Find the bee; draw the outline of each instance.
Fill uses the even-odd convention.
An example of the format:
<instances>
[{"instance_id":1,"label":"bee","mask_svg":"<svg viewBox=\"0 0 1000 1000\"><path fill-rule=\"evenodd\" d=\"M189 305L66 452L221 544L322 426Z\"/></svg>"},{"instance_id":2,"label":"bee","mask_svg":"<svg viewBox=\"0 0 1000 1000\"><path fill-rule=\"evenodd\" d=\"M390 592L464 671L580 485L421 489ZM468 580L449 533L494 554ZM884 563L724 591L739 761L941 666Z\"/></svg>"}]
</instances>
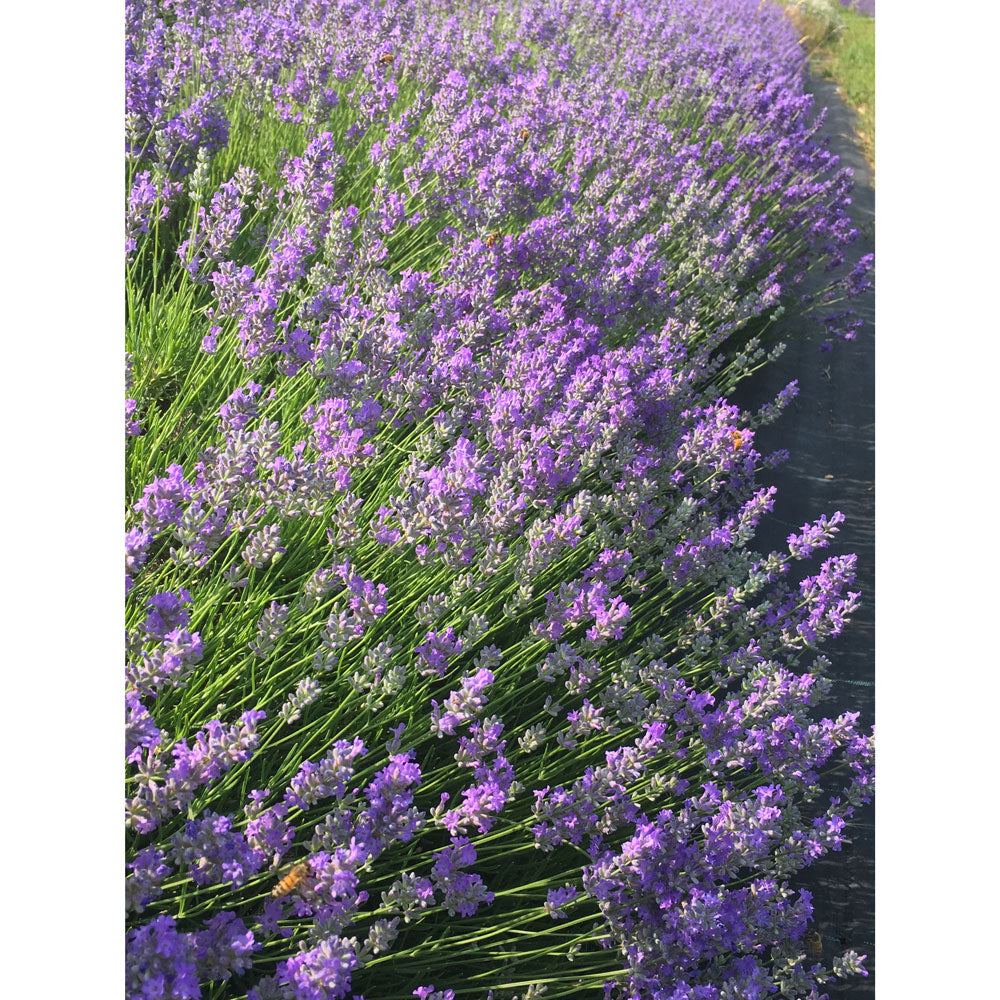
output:
<instances>
[{"instance_id":1,"label":"bee","mask_svg":"<svg viewBox=\"0 0 1000 1000\"><path fill-rule=\"evenodd\" d=\"M495 247L502 237L502 232L499 230L495 230L488 235L485 241L485 246L489 248Z\"/></svg>"},{"instance_id":2,"label":"bee","mask_svg":"<svg viewBox=\"0 0 1000 1000\"><path fill-rule=\"evenodd\" d=\"M294 866L278 883L271 892L272 898L282 898L297 890L301 891L311 873L310 866L303 862Z\"/></svg>"},{"instance_id":3,"label":"bee","mask_svg":"<svg viewBox=\"0 0 1000 1000\"><path fill-rule=\"evenodd\" d=\"M733 430L730 434L734 450L734 451L739 451L743 444L743 434L738 430Z\"/></svg>"},{"instance_id":4,"label":"bee","mask_svg":"<svg viewBox=\"0 0 1000 1000\"><path fill-rule=\"evenodd\" d=\"M624 17L624 11L616 11L615 14L616 17L620 18Z\"/></svg>"},{"instance_id":5,"label":"bee","mask_svg":"<svg viewBox=\"0 0 1000 1000\"><path fill-rule=\"evenodd\" d=\"M810 928L804 935L803 942L807 956L813 959L818 959L822 956L823 950L823 946L821 937L815 929Z\"/></svg>"},{"instance_id":6,"label":"bee","mask_svg":"<svg viewBox=\"0 0 1000 1000\"><path fill-rule=\"evenodd\" d=\"M394 60L394 56L392 52L383 54L380 58L380 62L384 64L390 63Z\"/></svg>"},{"instance_id":7,"label":"bee","mask_svg":"<svg viewBox=\"0 0 1000 1000\"><path fill-rule=\"evenodd\" d=\"M519 138L523 141L528 139L530 135L530 130L526 127L522 127L519 131Z\"/></svg>"}]
</instances>

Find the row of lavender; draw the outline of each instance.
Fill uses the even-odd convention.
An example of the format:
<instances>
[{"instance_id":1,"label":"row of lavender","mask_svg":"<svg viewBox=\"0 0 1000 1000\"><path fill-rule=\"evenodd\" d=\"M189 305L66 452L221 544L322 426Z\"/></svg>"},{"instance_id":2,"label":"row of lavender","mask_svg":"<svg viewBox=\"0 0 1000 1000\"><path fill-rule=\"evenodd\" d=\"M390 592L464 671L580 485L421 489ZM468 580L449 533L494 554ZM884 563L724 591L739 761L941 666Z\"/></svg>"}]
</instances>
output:
<instances>
[{"instance_id":1,"label":"row of lavender","mask_svg":"<svg viewBox=\"0 0 1000 1000\"><path fill-rule=\"evenodd\" d=\"M462 3L355 0L131 2L127 5L128 294L126 792L127 995L139 998L548 997L695 998L819 995L822 982L861 969L853 952L824 967L802 947L812 910L793 873L844 842L845 820L871 795L872 743L853 717L815 718L829 664L815 649L855 608L852 556L804 565L834 537L841 516L822 517L775 553L755 555L750 542L774 495L758 477L783 456L758 453L754 429L777 418L795 386L756 413L742 413L723 396L773 354L766 328L786 303L819 310L832 333L853 336L851 315L834 304L864 287L870 262L831 282L821 301L803 303L794 288L809 267L835 269L854 234L848 218L850 180L816 137L820 123L802 89L803 56L779 8L756 0Z\"/></svg>"}]
</instances>

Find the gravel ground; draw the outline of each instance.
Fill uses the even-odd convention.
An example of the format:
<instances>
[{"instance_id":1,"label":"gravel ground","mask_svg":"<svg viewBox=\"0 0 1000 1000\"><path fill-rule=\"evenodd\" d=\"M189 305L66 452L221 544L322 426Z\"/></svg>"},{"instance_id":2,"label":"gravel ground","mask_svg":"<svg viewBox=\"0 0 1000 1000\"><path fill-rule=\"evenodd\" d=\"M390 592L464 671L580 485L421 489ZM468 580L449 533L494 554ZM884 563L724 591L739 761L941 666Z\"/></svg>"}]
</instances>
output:
<instances>
[{"instance_id":1,"label":"gravel ground","mask_svg":"<svg viewBox=\"0 0 1000 1000\"><path fill-rule=\"evenodd\" d=\"M817 346L827 337L815 318L784 317L782 334L789 346L783 355L744 383L734 401L753 408L773 396L793 378L799 379L800 395L775 424L758 432L762 452L784 446L791 454L788 462L770 475L779 492L773 513L757 535L759 549L784 548L785 536L821 514L840 510L847 516L830 554L854 552L858 557L857 589L862 591L862 605L839 639L825 643L822 651L832 660L833 692L821 710L832 717L845 711L858 711L866 727L874 723L874 437L874 293L852 304L865 323L854 343L836 342L832 353L820 353ZM866 807L857 817L850 833L853 844L804 871L800 882L814 893L815 921L824 943L824 960L849 947L868 955L869 975L829 989L832 1000L873 1000L875 994L874 805ZM819 107L827 106L826 130L842 164L854 169L853 218L862 235L846 254L848 269L863 255L874 251L874 194L872 174L856 143L852 115L839 98L834 83L813 77L809 85Z\"/></svg>"}]
</instances>

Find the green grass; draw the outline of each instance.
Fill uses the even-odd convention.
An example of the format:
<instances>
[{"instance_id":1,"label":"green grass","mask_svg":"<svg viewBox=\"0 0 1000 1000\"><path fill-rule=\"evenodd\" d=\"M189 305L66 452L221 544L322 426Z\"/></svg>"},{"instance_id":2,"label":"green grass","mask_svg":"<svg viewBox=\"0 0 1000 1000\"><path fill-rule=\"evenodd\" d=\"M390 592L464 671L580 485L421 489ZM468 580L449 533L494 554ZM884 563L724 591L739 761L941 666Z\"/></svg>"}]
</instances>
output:
<instances>
[{"instance_id":1,"label":"green grass","mask_svg":"<svg viewBox=\"0 0 1000 1000\"><path fill-rule=\"evenodd\" d=\"M838 10L840 24L835 24L822 17L808 12L799 0L782 0L795 24L802 32L802 43L810 56L814 69L821 75L837 84L849 105L858 115L856 129L863 154L874 170L875 146L875 19L844 8Z\"/></svg>"}]
</instances>

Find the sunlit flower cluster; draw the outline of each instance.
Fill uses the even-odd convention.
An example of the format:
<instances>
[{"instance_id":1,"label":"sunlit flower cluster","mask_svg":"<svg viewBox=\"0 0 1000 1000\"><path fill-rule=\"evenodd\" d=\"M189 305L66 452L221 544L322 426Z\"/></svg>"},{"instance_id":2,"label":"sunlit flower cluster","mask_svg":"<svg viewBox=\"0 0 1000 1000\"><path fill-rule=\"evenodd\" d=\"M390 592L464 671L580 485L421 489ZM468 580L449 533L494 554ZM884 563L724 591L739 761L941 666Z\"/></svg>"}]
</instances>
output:
<instances>
[{"instance_id":1,"label":"sunlit flower cluster","mask_svg":"<svg viewBox=\"0 0 1000 1000\"><path fill-rule=\"evenodd\" d=\"M795 873L844 844L846 822L872 796L873 743L855 715L818 716L830 664L815 647L844 628L857 604L854 556L826 555L844 516L823 514L770 554L751 544L776 495L761 476L784 456L759 452L755 433L796 395L795 383L754 414L726 401L734 386L779 351L768 334L782 309L817 309L833 334L854 335L846 300L868 287L871 258L806 303L796 289L808 269L837 266L851 241L850 178L818 136L821 122L802 86L804 57L779 6L754 0L508 0L501 4L428 0L128 0L126 27L126 275L129 311L126 418L126 667L127 997L271 1000L589 996L631 1000L819 995L824 981L863 970L853 951L826 969L802 945L813 908Z\"/></svg>"}]
</instances>

